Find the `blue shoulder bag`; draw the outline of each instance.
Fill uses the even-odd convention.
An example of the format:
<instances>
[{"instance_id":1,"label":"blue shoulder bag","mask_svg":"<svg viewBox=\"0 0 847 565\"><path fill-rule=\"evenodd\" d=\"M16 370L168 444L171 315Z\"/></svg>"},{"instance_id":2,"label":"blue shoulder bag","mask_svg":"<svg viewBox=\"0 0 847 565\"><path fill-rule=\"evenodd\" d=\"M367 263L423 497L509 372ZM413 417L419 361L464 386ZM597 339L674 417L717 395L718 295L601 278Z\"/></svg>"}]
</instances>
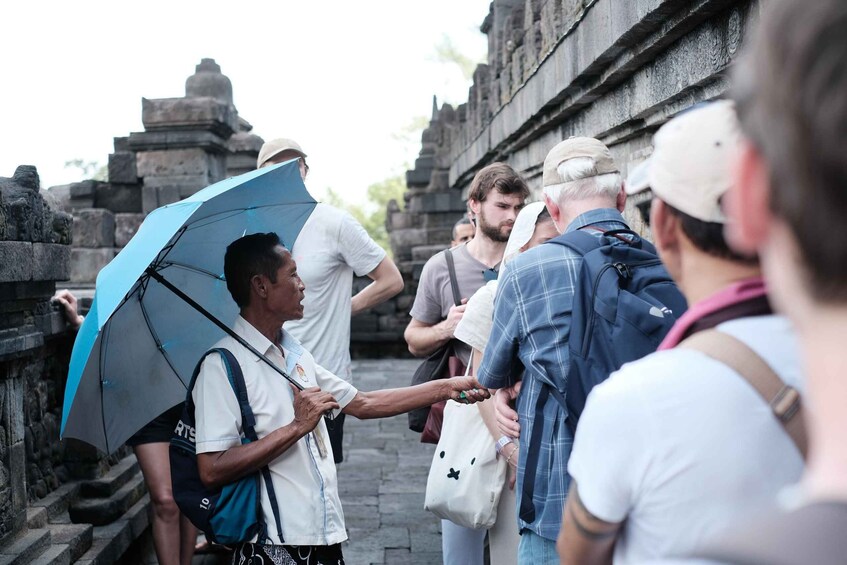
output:
<instances>
[{"instance_id":1,"label":"blue shoulder bag","mask_svg":"<svg viewBox=\"0 0 847 565\"><path fill-rule=\"evenodd\" d=\"M214 543L228 545L247 542L257 537L258 543L268 543L267 526L261 511L261 497L260 480L264 480L274 515L276 527L280 542L284 542L277 500L268 467L217 489L209 489L201 481L197 461L195 445L195 409L192 392L203 361L208 354L217 353L221 355L230 383L237 398L241 412L243 433L242 444L258 440L255 430L255 417L250 406L242 371L232 352L222 348L214 348L205 353L196 366L189 385L182 415L175 429L170 446L170 458L173 496L182 513Z\"/></svg>"}]
</instances>

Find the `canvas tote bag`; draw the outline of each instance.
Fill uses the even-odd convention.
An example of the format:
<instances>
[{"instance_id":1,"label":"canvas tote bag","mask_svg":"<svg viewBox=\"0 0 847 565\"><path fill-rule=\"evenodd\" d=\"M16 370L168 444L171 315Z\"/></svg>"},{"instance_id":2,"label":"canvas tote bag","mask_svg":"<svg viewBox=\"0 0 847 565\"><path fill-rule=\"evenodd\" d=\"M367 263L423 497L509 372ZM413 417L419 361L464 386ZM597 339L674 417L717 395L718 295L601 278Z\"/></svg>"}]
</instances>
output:
<instances>
[{"instance_id":1,"label":"canvas tote bag","mask_svg":"<svg viewBox=\"0 0 847 565\"><path fill-rule=\"evenodd\" d=\"M468 405L449 400L445 407L441 436L436 448L427 482L425 501L425 508L441 518L449 520L455 524L474 529L487 529L495 524L500 496L506 480L507 466L505 459L496 455L495 442L483 420L477 404Z\"/></svg>"}]
</instances>

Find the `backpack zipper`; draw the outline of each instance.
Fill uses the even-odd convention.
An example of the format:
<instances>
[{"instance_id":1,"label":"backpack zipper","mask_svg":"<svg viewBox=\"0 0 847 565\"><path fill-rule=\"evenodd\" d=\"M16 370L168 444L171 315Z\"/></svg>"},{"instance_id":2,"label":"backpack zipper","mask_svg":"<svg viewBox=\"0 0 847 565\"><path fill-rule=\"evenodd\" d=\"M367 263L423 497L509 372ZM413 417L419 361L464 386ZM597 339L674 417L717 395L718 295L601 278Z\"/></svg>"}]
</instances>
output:
<instances>
[{"instance_id":1,"label":"backpack zipper","mask_svg":"<svg viewBox=\"0 0 847 565\"><path fill-rule=\"evenodd\" d=\"M608 264L604 266L595 278L591 298L591 314L585 335L584 336L580 355L584 358L587 354L590 343L590 339L597 314L593 306L600 280L607 269L613 268L618 272L619 276L624 276L621 272L621 266L631 276L634 269L637 268L661 264L661 260L656 259L652 260L642 261L629 264L620 262L612 264Z\"/></svg>"}]
</instances>

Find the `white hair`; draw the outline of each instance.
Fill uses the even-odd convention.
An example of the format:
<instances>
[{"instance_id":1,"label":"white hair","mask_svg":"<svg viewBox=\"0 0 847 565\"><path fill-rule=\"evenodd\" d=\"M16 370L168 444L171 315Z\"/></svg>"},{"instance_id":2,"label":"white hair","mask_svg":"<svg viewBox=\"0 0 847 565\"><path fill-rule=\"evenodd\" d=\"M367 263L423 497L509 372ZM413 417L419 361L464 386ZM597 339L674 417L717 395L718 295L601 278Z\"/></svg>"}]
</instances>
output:
<instances>
[{"instance_id":1,"label":"white hair","mask_svg":"<svg viewBox=\"0 0 847 565\"><path fill-rule=\"evenodd\" d=\"M558 184L547 186L543 188L544 193L555 203L562 205L570 201L581 200L597 197L606 197L614 202L621 188L622 180L620 173L597 174L596 161L589 157L577 157L564 161L558 165L557 171L563 182Z\"/></svg>"}]
</instances>

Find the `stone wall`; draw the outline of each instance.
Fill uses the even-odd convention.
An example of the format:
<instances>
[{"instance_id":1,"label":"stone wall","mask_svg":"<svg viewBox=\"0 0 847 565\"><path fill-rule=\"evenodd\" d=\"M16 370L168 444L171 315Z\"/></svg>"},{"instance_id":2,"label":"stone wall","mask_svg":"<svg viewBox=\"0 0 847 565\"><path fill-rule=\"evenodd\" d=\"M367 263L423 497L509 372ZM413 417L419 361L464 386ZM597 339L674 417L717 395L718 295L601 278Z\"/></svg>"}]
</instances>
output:
<instances>
[{"instance_id":1,"label":"stone wall","mask_svg":"<svg viewBox=\"0 0 847 565\"><path fill-rule=\"evenodd\" d=\"M409 180L405 211L389 207L392 244L399 261L412 261L403 271L409 287L414 287L419 263L434 250L446 246L450 238L434 218L443 209L436 197L418 200L425 193L465 195L475 172L493 161L506 161L525 176L536 197L540 198L541 168L547 152L554 144L575 134L596 137L608 144L624 174L649 154L652 134L671 117L696 103L721 97L727 90L726 71L741 44L747 22L758 11L758 2L745 0L494 0L480 28L489 41L488 63L477 67L467 101L454 110L446 105L433 114L433 120L423 135L421 157L407 176ZM642 228L630 205L627 215L637 230Z\"/></svg>"},{"instance_id":2,"label":"stone wall","mask_svg":"<svg viewBox=\"0 0 847 565\"><path fill-rule=\"evenodd\" d=\"M39 192L39 179L35 167L20 166L11 178L0 178L0 545L25 527L28 501L42 497L57 487L66 474L62 464L62 448L59 441L62 399L70 345L63 318L50 303L57 280L66 280L70 273L71 216L51 210Z\"/></svg>"}]
</instances>

